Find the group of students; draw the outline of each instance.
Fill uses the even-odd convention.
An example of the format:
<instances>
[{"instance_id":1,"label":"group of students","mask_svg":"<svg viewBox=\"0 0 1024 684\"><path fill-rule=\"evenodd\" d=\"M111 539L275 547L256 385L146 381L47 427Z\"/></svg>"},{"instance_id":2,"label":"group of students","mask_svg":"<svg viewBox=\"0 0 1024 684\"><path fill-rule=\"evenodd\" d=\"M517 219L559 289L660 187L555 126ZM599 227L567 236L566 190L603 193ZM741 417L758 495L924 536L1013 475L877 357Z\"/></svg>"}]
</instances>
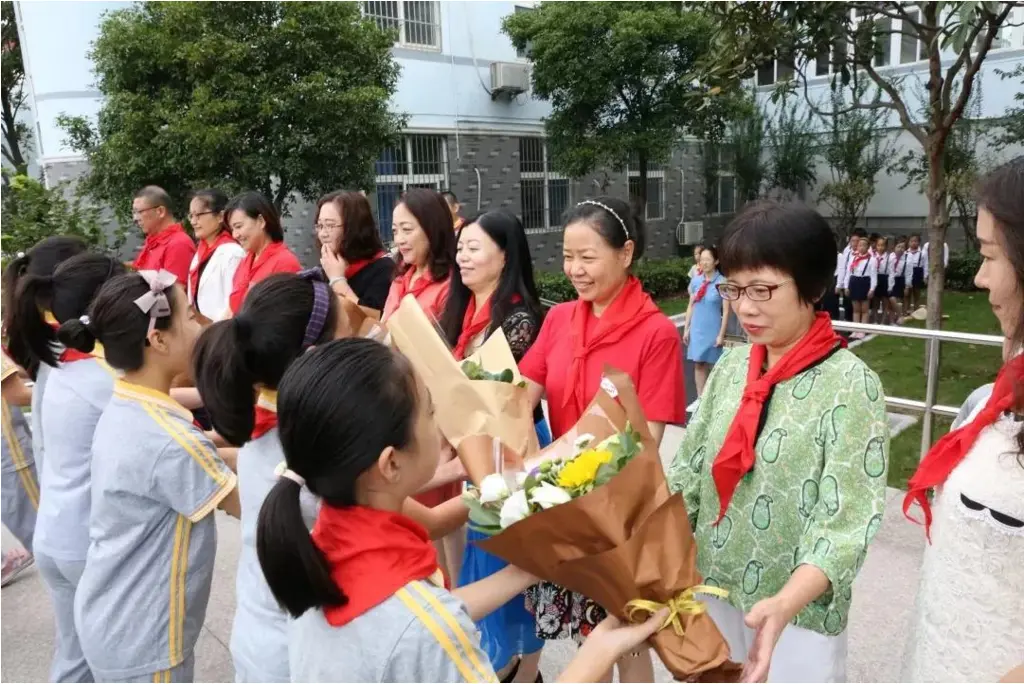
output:
<instances>
[{"instance_id":1,"label":"group of students","mask_svg":"<svg viewBox=\"0 0 1024 684\"><path fill-rule=\"evenodd\" d=\"M928 243L921 247L921 238L918 234L892 239L876 234L869 235L862 229L855 229L850 237L848 245L837 255L835 294L844 300L844 312L847 320L863 323L897 324L923 304L922 295L928 276ZM944 261L948 266L949 248L947 243L944 247ZM854 338L861 338L863 334L856 334Z\"/></svg>"},{"instance_id":2,"label":"group of students","mask_svg":"<svg viewBox=\"0 0 1024 684\"><path fill-rule=\"evenodd\" d=\"M455 356L469 356L490 334L501 327L527 379L539 437L545 444L570 430L598 390L605 363L630 372L659 441L665 424L683 422L683 386L679 335L629 271L644 249L643 223L623 201L609 197L581 202L570 214L565 234L566 270L581 299L552 309L545 318L535 287L527 237L516 216L488 211L457 230L451 207L437 191L411 189L394 208L394 260L384 250L363 193L333 192L318 203L315 231L322 246L320 267L296 273L297 259L284 247L279 219L271 204L254 192L231 199L206 190L191 197L189 218L199 245L174 221L164 192L146 187L132 205L137 222L147 237L133 268L65 236L47 238L13 262L5 275L5 437L19 436L14 461L31 454L41 478L34 488L24 479L10 485L4 469L4 521L32 551L54 605L56 641L50 677L54 681L190 681L194 673L194 648L204 621L218 543L213 513L218 507L241 520L241 554L236 578L237 609L230 643L238 681L415 680L421 681L539 680L539 654L545 640L570 636L588 643L562 676L569 681L598 681L620 658L636 648L661 624L620 625L585 598L537 580L470 545L445 558L430 541L464 535L467 512L457 496L466 473L441 443L425 387L398 353L353 335L341 299L381 310L384 324L407 294L438 320ZM650 656L623 658L623 675L642 682L653 676ZM14 525L9 485L19 488L35 524ZM32 431L6 429L8 410L31 404ZM549 429L540 403L547 395L551 418Z\"/></svg>"}]
</instances>

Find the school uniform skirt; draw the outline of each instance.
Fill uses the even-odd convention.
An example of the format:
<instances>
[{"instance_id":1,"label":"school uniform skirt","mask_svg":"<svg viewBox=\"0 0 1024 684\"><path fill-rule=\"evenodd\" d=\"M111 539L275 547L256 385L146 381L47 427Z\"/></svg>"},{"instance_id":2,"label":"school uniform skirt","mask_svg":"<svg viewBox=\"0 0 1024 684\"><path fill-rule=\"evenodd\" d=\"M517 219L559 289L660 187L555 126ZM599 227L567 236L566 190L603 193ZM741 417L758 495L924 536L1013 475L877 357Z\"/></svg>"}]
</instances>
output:
<instances>
[{"instance_id":1,"label":"school uniform skirt","mask_svg":"<svg viewBox=\"0 0 1024 684\"><path fill-rule=\"evenodd\" d=\"M912 269L912 289L921 289L924 285L924 269L921 265Z\"/></svg>"},{"instance_id":2,"label":"school uniform skirt","mask_svg":"<svg viewBox=\"0 0 1024 684\"><path fill-rule=\"evenodd\" d=\"M852 301L858 302L867 300L870 289L870 277L866 276L851 276L849 282L849 296Z\"/></svg>"},{"instance_id":3,"label":"school uniform skirt","mask_svg":"<svg viewBox=\"0 0 1024 684\"><path fill-rule=\"evenodd\" d=\"M905 291L905 276L894 276L892 287L890 293L890 297L901 299L904 297Z\"/></svg>"},{"instance_id":4,"label":"school uniform skirt","mask_svg":"<svg viewBox=\"0 0 1024 684\"><path fill-rule=\"evenodd\" d=\"M889 289L889 276L886 274L877 274L876 297L880 298L884 298Z\"/></svg>"}]
</instances>

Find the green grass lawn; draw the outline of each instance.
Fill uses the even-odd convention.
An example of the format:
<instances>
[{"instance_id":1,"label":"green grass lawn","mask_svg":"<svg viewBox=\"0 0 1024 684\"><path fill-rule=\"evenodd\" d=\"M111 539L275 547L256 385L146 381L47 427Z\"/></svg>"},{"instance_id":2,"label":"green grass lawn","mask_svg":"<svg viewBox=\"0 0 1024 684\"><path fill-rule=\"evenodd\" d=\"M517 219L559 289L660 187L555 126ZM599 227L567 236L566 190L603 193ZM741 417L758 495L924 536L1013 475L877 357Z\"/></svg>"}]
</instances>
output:
<instances>
[{"instance_id":1,"label":"green grass lawn","mask_svg":"<svg viewBox=\"0 0 1024 684\"><path fill-rule=\"evenodd\" d=\"M688 304L688 297L684 295L673 297L666 297L657 300L658 306L666 316L671 316L686 312Z\"/></svg>"},{"instance_id":2,"label":"green grass lawn","mask_svg":"<svg viewBox=\"0 0 1024 684\"><path fill-rule=\"evenodd\" d=\"M880 376L887 395L924 401L926 384L924 366L925 344L923 340L879 336L853 350ZM974 389L993 380L1001 364L1001 349L997 347L950 343L941 346L937 403L958 407ZM965 293L947 292L943 299L944 329L985 334L1000 334L998 323L990 309L985 292ZM916 468L920 455L921 421L899 434L892 442L889 472L889 485L905 489L907 480ZM948 431L951 420L937 417L934 421L933 442ZM924 326L919 321L907 325Z\"/></svg>"}]
</instances>

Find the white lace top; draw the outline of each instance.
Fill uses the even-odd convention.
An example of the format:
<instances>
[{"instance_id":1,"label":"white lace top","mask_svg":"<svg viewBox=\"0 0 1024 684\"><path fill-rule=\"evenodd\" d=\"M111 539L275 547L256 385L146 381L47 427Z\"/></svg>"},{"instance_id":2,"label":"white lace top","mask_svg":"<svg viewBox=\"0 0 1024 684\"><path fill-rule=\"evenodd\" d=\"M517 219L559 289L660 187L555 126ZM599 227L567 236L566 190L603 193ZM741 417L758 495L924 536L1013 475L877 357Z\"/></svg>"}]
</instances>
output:
<instances>
[{"instance_id":1,"label":"white lace top","mask_svg":"<svg viewBox=\"0 0 1024 684\"><path fill-rule=\"evenodd\" d=\"M932 543L925 551L911 634L905 656L901 682L995 682L1024 660L1024 470L1014 437L1022 425L1007 415L982 432L974 446L937 493L933 503ZM973 420L984 406L984 402L975 407L969 420Z\"/></svg>"}]
</instances>

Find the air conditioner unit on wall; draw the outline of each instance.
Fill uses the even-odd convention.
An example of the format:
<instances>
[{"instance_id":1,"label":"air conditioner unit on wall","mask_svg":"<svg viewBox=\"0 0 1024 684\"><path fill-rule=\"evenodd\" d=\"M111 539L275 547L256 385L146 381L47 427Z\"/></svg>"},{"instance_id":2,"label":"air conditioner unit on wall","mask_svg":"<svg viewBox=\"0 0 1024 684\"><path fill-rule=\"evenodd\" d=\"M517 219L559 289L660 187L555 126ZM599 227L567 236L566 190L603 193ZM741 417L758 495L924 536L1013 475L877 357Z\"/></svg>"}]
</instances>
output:
<instances>
[{"instance_id":1,"label":"air conditioner unit on wall","mask_svg":"<svg viewBox=\"0 0 1024 684\"><path fill-rule=\"evenodd\" d=\"M678 225L676 231L677 241L679 245L695 245L704 241L704 225L703 221L681 221Z\"/></svg>"},{"instance_id":2,"label":"air conditioner unit on wall","mask_svg":"<svg viewBox=\"0 0 1024 684\"><path fill-rule=\"evenodd\" d=\"M529 68L527 64L502 62L492 62L490 66L491 92L492 100L504 96L510 99L527 91L529 87Z\"/></svg>"}]
</instances>

